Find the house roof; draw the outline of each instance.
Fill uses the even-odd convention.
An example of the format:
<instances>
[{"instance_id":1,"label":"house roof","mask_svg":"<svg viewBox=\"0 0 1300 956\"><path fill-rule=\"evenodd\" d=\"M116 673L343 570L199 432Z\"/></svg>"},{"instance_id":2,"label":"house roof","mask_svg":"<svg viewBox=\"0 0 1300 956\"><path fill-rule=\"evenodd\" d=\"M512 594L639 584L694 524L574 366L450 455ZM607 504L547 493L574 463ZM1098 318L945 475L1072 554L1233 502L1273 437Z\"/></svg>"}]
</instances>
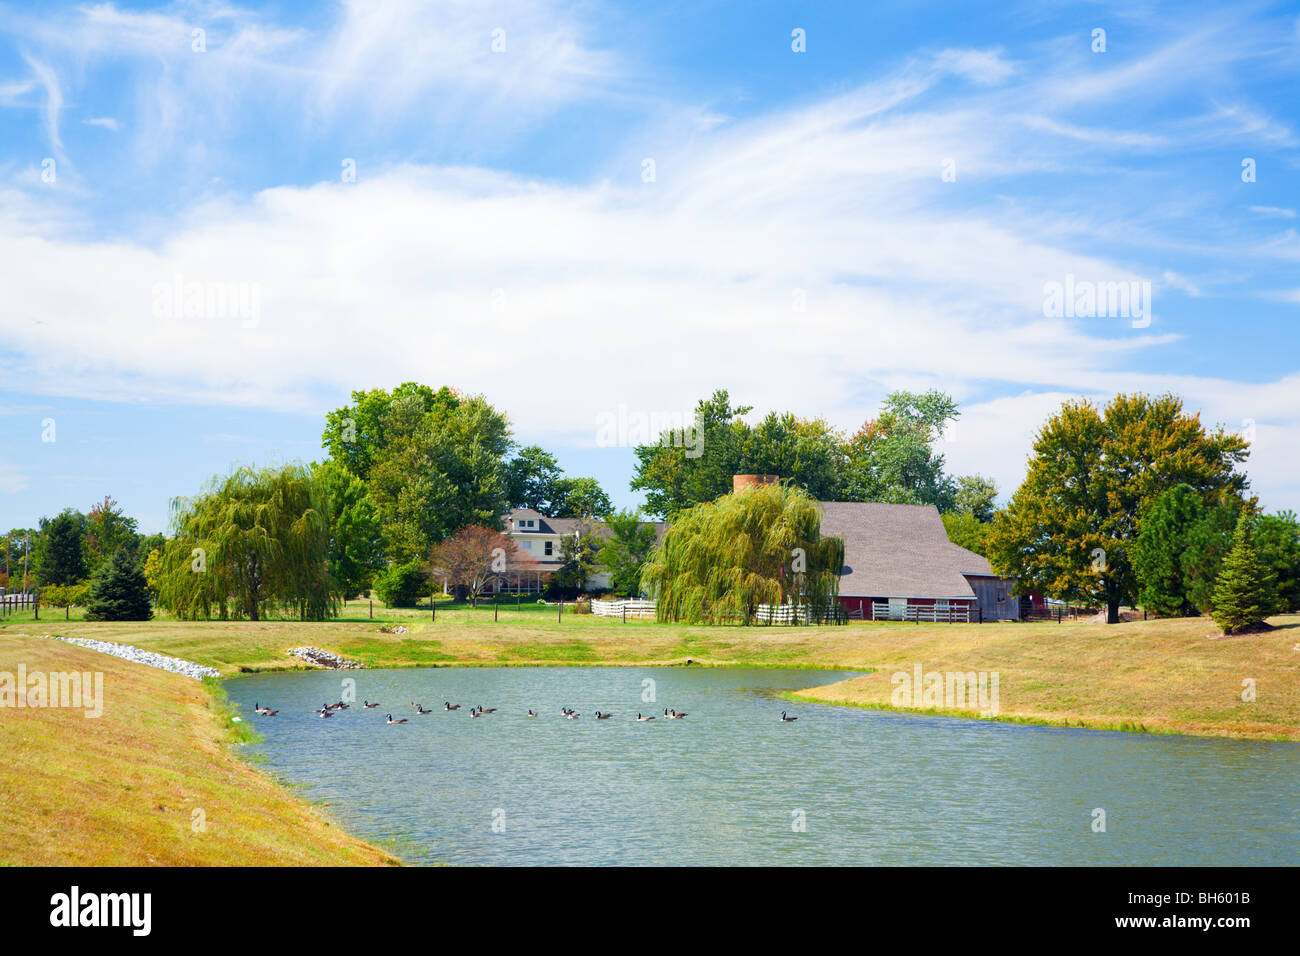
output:
<instances>
[{"instance_id":1,"label":"house roof","mask_svg":"<svg viewBox=\"0 0 1300 956\"><path fill-rule=\"evenodd\" d=\"M954 598L970 599L975 596L966 576L993 576L988 560L950 542L937 509L931 505L848 502L822 502L821 534L841 537L845 543L845 565L839 588L840 595L871 597Z\"/></svg>"},{"instance_id":2,"label":"house roof","mask_svg":"<svg viewBox=\"0 0 1300 956\"><path fill-rule=\"evenodd\" d=\"M534 535L566 535L574 533L582 523L583 519L571 518L548 518L533 509L517 508L510 511L505 516L507 532L523 536ZM598 538L608 538L611 533L609 527L603 522L592 518L588 523L593 527ZM656 532L656 542L661 541L669 526L667 522L653 522ZM537 524L536 528L517 528L517 522L520 518L536 520Z\"/></svg>"}]
</instances>

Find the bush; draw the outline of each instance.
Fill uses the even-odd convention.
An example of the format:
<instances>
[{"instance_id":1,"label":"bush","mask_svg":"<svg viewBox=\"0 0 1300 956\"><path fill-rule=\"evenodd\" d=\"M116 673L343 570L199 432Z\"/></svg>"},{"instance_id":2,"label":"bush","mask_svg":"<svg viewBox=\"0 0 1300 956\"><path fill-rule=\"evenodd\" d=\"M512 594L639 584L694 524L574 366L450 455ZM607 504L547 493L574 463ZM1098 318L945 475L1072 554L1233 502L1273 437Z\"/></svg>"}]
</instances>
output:
<instances>
[{"instance_id":1,"label":"bush","mask_svg":"<svg viewBox=\"0 0 1300 956\"><path fill-rule=\"evenodd\" d=\"M125 549L119 549L108 561L103 563L91 583L87 600L87 621L142 621L152 618L152 611L147 584L144 574Z\"/></svg>"},{"instance_id":2,"label":"bush","mask_svg":"<svg viewBox=\"0 0 1300 956\"><path fill-rule=\"evenodd\" d=\"M387 607L412 607L430 588L429 576L419 560L401 564L393 564L377 575L374 581L374 590Z\"/></svg>"},{"instance_id":3,"label":"bush","mask_svg":"<svg viewBox=\"0 0 1300 956\"><path fill-rule=\"evenodd\" d=\"M42 605L56 607L85 606L88 600L91 581L83 580L70 584L49 586L41 589L39 597Z\"/></svg>"}]
</instances>

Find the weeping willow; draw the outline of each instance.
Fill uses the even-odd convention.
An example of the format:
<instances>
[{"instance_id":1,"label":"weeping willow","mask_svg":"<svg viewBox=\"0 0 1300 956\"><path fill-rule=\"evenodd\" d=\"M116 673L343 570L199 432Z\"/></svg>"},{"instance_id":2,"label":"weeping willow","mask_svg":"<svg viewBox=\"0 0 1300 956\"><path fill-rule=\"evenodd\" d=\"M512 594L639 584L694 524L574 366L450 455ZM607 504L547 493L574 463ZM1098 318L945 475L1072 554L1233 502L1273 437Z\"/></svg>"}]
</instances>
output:
<instances>
[{"instance_id":1,"label":"weeping willow","mask_svg":"<svg viewBox=\"0 0 1300 956\"><path fill-rule=\"evenodd\" d=\"M172 499L171 508L172 538L165 547L158 602L182 619L261 620L271 613L318 621L338 614L338 605L328 568L329 533L325 514L309 469L298 464L277 468L241 468L224 478L214 478L199 497Z\"/></svg>"},{"instance_id":2,"label":"weeping willow","mask_svg":"<svg viewBox=\"0 0 1300 956\"><path fill-rule=\"evenodd\" d=\"M845 549L841 538L820 536L821 515L817 503L801 490L788 485L767 485L746 489L681 512L648 562L643 576L655 597L658 620L695 623L751 622L759 604L827 605L836 599Z\"/></svg>"}]
</instances>

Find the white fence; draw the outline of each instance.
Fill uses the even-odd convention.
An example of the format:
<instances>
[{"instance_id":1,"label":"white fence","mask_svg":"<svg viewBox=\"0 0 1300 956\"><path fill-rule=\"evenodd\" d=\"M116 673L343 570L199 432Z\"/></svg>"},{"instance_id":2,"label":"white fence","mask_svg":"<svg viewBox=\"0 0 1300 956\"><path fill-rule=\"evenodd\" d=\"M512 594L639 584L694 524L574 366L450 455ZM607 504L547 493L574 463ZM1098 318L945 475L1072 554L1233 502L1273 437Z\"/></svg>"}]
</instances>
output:
<instances>
[{"instance_id":1,"label":"white fence","mask_svg":"<svg viewBox=\"0 0 1300 956\"><path fill-rule=\"evenodd\" d=\"M846 614L836 605L826 605L819 609L809 605L794 606L789 604L775 605L760 604L755 609L754 620L755 624L810 624L816 621L833 621L843 618Z\"/></svg>"},{"instance_id":2,"label":"white fence","mask_svg":"<svg viewBox=\"0 0 1300 956\"><path fill-rule=\"evenodd\" d=\"M914 605L909 602L904 611L902 617L891 616L889 602L872 602L872 620L899 620L917 622L952 623L969 623L971 608L967 605Z\"/></svg>"},{"instance_id":3,"label":"white fence","mask_svg":"<svg viewBox=\"0 0 1300 956\"><path fill-rule=\"evenodd\" d=\"M623 618L654 618L656 614L656 605L653 600L594 600L590 601L592 614L597 616Z\"/></svg>"}]
</instances>

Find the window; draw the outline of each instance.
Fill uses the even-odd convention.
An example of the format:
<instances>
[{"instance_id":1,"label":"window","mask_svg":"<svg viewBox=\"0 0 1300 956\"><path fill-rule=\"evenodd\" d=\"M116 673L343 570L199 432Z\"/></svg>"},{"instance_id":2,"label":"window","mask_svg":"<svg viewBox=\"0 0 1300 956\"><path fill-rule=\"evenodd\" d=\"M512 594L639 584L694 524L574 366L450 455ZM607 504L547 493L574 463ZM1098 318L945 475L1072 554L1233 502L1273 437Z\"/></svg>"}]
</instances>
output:
<instances>
[{"instance_id":1,"label":"window","mask_svg":"<svg viewBox=\"0 0 1300 956\"><path fill-rule=\"evenodd\" d=\"M1006 597L1005 591L1002 589L997 589L996 594L996 602L1000 604L1005 603Z\"/></svg>"},{"instance_id":2,"label":"window","mask_svg":"<svg viewBox=\"0 0 1300 956\"><path fill-rule=\"evenodd\" d=\"M525 540L523 543L523 547L528 550L532 551L532 542Z\"/></svg>"},{"instance_id":3,"label":"window","mask_svg":"<svg viewBox=\"0 0 1300 956\"><path fill-rule=\"evenodd\" d=\"M553 541L547 540L544 545L544 554L547 556L553 556Z\"/></svg>"}]
</instances>

